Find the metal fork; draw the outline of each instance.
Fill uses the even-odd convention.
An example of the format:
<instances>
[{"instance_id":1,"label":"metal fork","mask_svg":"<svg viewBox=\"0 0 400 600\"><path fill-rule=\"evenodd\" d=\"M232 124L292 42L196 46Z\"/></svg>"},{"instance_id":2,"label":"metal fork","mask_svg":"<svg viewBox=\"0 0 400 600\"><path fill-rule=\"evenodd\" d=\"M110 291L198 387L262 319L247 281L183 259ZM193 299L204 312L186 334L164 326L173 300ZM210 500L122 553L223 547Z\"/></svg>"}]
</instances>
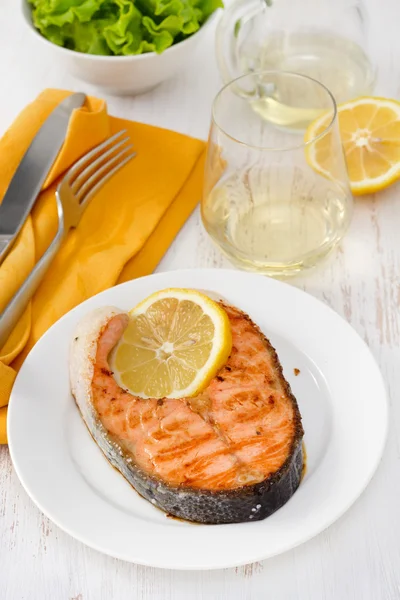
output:
<instances>
[{"instance_id":1,"label":"metal fork","mask_svg":"<svg viewBox=\"0 0 400 600\"><path fill-rule=\"evenodd\" d=\"M46 251L0 315L0 349L2 348L23 313L70 229L77 227L84 211L93 197L108 179L112 176L136 155L132 150L132 144L126 144L130 141L125 129L114 135L90 151L76 163L67 173L59 185L56 192L56 199L59 224L57 233Z\"/></svg>"}]
</instances>

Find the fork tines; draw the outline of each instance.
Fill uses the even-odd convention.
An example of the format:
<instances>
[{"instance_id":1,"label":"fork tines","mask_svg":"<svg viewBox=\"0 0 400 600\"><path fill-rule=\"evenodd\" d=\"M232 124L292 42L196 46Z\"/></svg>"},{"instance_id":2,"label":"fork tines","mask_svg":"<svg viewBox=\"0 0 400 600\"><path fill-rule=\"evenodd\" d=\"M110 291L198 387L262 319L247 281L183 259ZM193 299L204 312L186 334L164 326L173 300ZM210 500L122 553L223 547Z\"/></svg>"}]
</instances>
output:
<instances>
[{"instance_id":1,"label":"fork tines","mask_svg":"<svg viewBox=\"0 0 400 600\"><path fill-rule=\"evenodd\" d=\"M122 130L109 138L89 152L72 167L69 172L67 178L67 183L69 184L74 195L80 204L90 199L100 187L124 165L137 154L131 150L134 149L126 130Z\"/></svg>"}]
</instances>

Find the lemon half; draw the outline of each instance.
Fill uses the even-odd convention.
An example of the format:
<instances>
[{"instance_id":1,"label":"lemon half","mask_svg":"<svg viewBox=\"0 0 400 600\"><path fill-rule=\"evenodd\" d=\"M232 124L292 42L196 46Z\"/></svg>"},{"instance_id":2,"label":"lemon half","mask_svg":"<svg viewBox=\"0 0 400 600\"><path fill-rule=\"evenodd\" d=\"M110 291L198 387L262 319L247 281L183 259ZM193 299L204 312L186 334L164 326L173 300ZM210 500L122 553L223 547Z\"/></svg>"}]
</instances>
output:
<instances>
[{"instance_id":1,"label":"lemon half","mask_svg":"<svg viewBox=\"0 0 400 600\"><path fill-rule=\"evenodd\" d=\"M400 178L400 101L376 97L362 97L338 106L338 113L340 132L346 159L351 189L354 195L360 195L375 192L385 188ZM331 131L306 149L308 162L315 170L328 177L330 176L330 163L333 150ZM310 125L305 136L306 141L312 140L321 133L328 125L332 115L324 115Z\"/></svg>"},{"instance_id":2,"label":"lemon half","mask_svg":"<svg viewBox=\"0 0 400 600\"><path fill-rule=\"evenodd\" d=\"M227 314L219 305L204 294L195 290L183 289L166 289L153 294L130 311L130 322L121 339L111 355L111 367L119 385L135 395L145 398L177 398L193 396L205 388L218 371L228 359L232 346L231 328Z\"/></svg>"}]
</instances>

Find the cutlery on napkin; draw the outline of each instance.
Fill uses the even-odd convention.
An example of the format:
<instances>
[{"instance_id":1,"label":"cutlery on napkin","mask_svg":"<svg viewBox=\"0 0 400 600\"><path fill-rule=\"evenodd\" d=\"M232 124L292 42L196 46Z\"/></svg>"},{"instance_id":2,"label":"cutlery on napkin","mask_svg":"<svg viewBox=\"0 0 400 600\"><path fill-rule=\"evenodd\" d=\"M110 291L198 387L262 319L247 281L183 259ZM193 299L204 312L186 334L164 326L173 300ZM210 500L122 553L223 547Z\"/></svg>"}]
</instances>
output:
<instances>
[{"instance_id":1,"label":"cutlery on napkin","mask_svg":"<svg viewBox=\"0 0 400 600\"><path fill-rule=\"evenodd\" d=\"M36 263L33 269L8 304L0 314L0 347L4 346L17 324L37 289L70 230L77 227L89 203L97 194L100 188L130 160L136 156L124 129L112 136L90 151L76 162L66 173L59 184L55 194L57 206L58 222L57 232L43 255ZM2 209L5 198L0 207L0 218Z\"/></svg>"},{"instance_id":2,"label":"cutlery on napkin","mask_svg":"<svg viewBox=\"0 0 400 600\"><path fill-rule=\"evenodd\" d=\"M18 166L4 196L0 205L0 265L10 251L15 240L33 206L51 167L64 142L66 133L68 129L70 117L75 108L82 107L87 97L82 93L73 93L65 98L55 108L41 126L36 134Z\"/></svg>"},{"instance_id":3,"label":"cutlery on napkin","mask_svg":"<svg viewBox=\"0 0 400 600\"><path fill-rule=\"evenodd\" d=\"M8 255L0 267L0 313L23 282L36 262L43 254L56 233L58 222L55 198L55 191L60 176L80 157L114 133L125 128L136 146L137 158L132 161L101 189L88 207L77 229L70 232L23 316L0 352L0 443L6 443L6 407L17 371L31 348L46 330L65 313L89 297L120 282L151 273L155 268L173 239L200 199L202 188L205 142L170 131L109 116L104 100L89 97L84 108L75 110L72 116L64 145L53 166L32 211ZM7 187L23 155L41 124L54 108L69 92L58 90L46 90L22 112L0 141L0 199L4 196Z\"/></svg>"}]
</instances>

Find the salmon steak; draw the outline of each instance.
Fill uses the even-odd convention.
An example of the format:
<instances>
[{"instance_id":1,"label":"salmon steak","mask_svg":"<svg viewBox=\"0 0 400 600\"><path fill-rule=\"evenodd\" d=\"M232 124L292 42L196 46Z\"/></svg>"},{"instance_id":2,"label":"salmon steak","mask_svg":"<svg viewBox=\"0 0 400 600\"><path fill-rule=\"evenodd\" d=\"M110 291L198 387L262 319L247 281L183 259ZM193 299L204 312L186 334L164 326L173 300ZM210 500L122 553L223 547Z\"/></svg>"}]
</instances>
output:
<instances>
[{"instance_id":1,"label":"salmon steak","mask_svg":"<svg viewBox=\"0 0 400 600\"><path fill-rule=\"evenodd\" d=\"M109 365L109 358L128 324L130 315L114 307L103 307L85 316L78 325L71 344L70 357L71 390L89 432L111 464L119 471L141 496L169 514L186 520L214 524L250 522L266 518L286 503L299 486L303 467L302 437L303 429L298 405L285 378L276 352L268 340L248 316L238 309L221 302L229 318L232 335L232 351L226 363L204 390L195 397L176 399L139 398L118 386Z\"/></svg>"}]
</instances>

